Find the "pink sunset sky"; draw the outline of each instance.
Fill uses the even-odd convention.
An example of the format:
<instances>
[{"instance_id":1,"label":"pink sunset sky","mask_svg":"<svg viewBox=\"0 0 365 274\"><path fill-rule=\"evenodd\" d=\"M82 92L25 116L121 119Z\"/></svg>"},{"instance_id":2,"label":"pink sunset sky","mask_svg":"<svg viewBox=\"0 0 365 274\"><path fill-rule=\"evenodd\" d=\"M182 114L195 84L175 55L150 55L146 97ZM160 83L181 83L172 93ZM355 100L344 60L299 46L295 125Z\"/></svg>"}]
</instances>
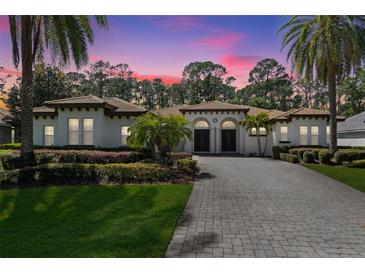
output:
<instances>
[{"instance_id":1,"label":"pink sunset sky","mask_svg":"<svg viewBox=\"0 0 365 274\"><path fill-rule=\"evenodd\" d=\"M95 28L95 43L89 47L89 61L94 62L101 59L114 64L127 63L134 72L134 76L138 79L149 79L160 78L169 85L180 81L184 67L191 62L198 61L210 61L221 64L227 68L228 74L236 78L235 87L242 87L247 84L249 72L259 60L270 57L276 59L285 66L290 67L286 62L286 51L281 51L280 36L277 32L279 26L288 19L282 16L108 16L110 27L108 31ZM11 75L8 82L8 87L20 73L13 65L11 57L11 46L7 16L0 16L0 67L4 67L0 71L4 75ZM75 70L72 65L64 70ZM87 66L81 69L86 70Z\"/></svg>"}]
</instances>

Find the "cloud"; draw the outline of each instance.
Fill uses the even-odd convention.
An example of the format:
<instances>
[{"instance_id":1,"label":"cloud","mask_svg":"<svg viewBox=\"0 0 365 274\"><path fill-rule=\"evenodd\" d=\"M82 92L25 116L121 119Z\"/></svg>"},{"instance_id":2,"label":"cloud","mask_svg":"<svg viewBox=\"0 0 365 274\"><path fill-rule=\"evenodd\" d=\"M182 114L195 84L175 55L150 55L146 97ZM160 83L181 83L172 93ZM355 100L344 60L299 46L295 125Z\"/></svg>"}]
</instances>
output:
<instances>
[{"instance_id":1,"label":"cloud","mask_svg":"<svg viewBox=\"0 0 365 274\"><path fill-rule=\"evenodd\" d=\"M0 68L0 74L10 76L21 76L21 72L17 70L8 69L2 68Z\"/></svg>"},{"instance_id":2,"label":"cloud","mask_svg":"<svg viewBox=\"0 0 365 274\"><path fill-rule=\"evenodd\" d=\"M181 77L179 77L171 75L150 74L140 74L136 72L133 72L132 76L139 80L149 80L151 81L157 78L161 79L163 83L168 84L180 83L181 79Z\"/></svg>"},{"instance_id":3,"label":"cloud","mask_svg":"<svg viewBox=\"0 0 365 274\"><path fill-rule=\"evenodd\" d=\"M230 33L225 33L212 36L211 37L198 39L189 43L189 46L206 47L206 48L217 49L223 49L232 48L238 44L241 40L245 38L245 33L232 32Z\"/></svg>"},{"instance_id":4,"label":"cloud","mask_svg":"<svg viewBox=\"0 0 365 274\"><path fill-rule=\"evenodd\" d=\"M0 16L0 32L9 32L9 28L8 17L6 16Z\"/></svg>"},{"instance_id":5,"label":"cloud","mask_svg":"<svg viewBox=\"0 0 365 274\"><path fill-rule=\"evenodd\" d=\"M184 32L201 26L202 25L201 21L199 17L193 16L164 16L160 17L152 17L152 22L158 26L167 30L171 32Z\"/></svg>"},{"instance_id":6,"label":"cloud","mask_svg":"<svg viewBox=\"0 0 365 274\"><path fill-rule=\"evenodd\" d=\"M253 68L262 57L258 56L253 56L247 55L249 56L240 55L228 54L223 56L222 56L219 61L219 62L229 70L237 71L240 70L249 70Z\"/></svg>"}]
</instances>

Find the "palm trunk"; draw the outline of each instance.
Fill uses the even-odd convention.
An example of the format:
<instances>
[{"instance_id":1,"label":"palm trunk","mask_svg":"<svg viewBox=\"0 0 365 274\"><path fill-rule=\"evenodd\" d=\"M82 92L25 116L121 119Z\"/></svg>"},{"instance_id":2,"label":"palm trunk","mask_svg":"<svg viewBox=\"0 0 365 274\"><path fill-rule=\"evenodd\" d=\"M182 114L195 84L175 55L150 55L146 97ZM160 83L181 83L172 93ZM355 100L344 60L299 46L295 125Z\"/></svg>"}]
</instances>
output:
<instances>
[{"instance_id":1,"label":"palm trunk","mask_svg":"<svg viewBox=\"0 0 365 274\"><path fill-rule=\"evenodd\" d=\"M328 72L327 76L328 86L329 106L330 114L330 141L329 148L332 155L336 152L337 148L337 132L336 111L336 84L335 63L329 59L328 64Z\"/></svg>"},{"instance_id":2,"label":"palm trunk","mask_svg":"<svg viewBox=\"0 0 365 274\"><path fill-rule=\"evenodd\" d=\"M256 128L256 134L258 147L259 153L260 158L262 155L261 146L260 135L259 128Z\"/></svg>"},{"instance_id":3,"label":"palm trunk","mask_svg":"<svg viewBox=\"0 0 365 274\"><path fill-rule=\"evenodd\" d=\"M20 95L21 99L21 142L22 144L21 155L24 161L25 165L31 165L34 159L33 148L33 115L32 111L33 107L33 75L32 66L33 62L32 45L32 16L21 16L21 49L22 71L22 79Z\"/></svg>"}]
</instances>

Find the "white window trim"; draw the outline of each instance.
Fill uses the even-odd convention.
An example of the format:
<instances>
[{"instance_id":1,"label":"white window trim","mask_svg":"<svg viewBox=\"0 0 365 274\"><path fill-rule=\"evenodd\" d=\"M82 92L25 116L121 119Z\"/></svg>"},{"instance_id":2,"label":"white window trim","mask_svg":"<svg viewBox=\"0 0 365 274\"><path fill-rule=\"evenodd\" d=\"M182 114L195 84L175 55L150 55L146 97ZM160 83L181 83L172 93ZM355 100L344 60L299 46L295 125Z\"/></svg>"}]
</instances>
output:
<instances>
[{"instance_id":1,"label":"white window trim","mask_svg":"<svg viewBox=\"0 0 365 274\"><path fill-rule=\"evenodd\" d=\"M90 117L85 117L87 118L82 118L82 127L83 141L83 145L90 145L90 146L94 145L94 119ZM90 130L86 131L85 128L85 120L92 120L92 130ZM84 133L90 133L91 131L91 143L87 143L85 142L85 138L86 134Z\"/></svg>"},{"instance_id":2,"label":"white window trim","mask_svg":"<svg viewBox=\"0 0 365 274\"><path fill-rule=\"evenodd\" d=\"M80 144L80 119L75 117L70 117L69 119L68 117L67 123L68 137L67 135L68 141L68 145L78 145ZM74 120L73 119L78 121L78 130L76 131L70 131L70 120ZM77 132L77 143L73 143L73 144L70 143L70 133L73 132Z\"/></svg>"},{"instance_id":3,"label":"white window trim","mask_svg":"<svg viewBox=\"0 0 365 274\"><path fill-rule=\"evenodd\" d=\"M43 128L43 145L46 146L54 146L54 139L55 133L55 129L54 125L44 125ZM53 135L46 135L46 127L52 127L53 129ZM50 137L48 136L52 136L52 143L50 144L46 144L46 137Z\"/></svg>"},{"instance_id":4,"label":"white window trim","mask_svg":"<svg viewBox=\"0 0 365 274\"><path fill-rule=\"evenodd\" d=\"M300 145L308 145L308 126L300 126L299 129L299 141ZM306 134L304 134L306 135L302 134L301 130L302 128L306 128ZM305 136L304 141L305 139L305 144L302 143L302 135L303 137Z\"/></svg>"},{"instance_id":5,"label":"white window trim","mask_svg":"<svg viewBox=\"0 0 365 274\"><path fill-rule=\"evenodd\" d=\"M280 141L283 142L288 142L288 126L280 126ZM286 132L284 132L286 133L282 132L282 128L286 128ZM285 138L283 137L284 135L285 137Z\"/></svg>"},{"instance_id":6,"label":"white window trim","mask_svg":"<svg viewBox=\"0 0 365 274\"><path fill-rule=\"evenodd\" d=\"M128 130L130 127L130 125L121 125L120 128L120 132L121 140L120 138L121 142L121 146L126 146L128 145L127 140L128 136L130 136L130 132ZM123 128L127 128L127 134L123 134ZM123 143L124 137L125 139L125 143Z\"/></svg>"},{"instance_id":7,"label":"white window trim","mask_svg":"<svg viewBox=\"0 0 365 274\"><path fill-rule=\"evenodd\" d=\"M319 131L320 127L318 125L314 125L310 127L311 141L311 145L319 145ZM316 128L317 128L317 134L313 134L313 130L311 129ZM316 142L313 142L313 138L316 137Z\"/></svg>"}]
</instances>

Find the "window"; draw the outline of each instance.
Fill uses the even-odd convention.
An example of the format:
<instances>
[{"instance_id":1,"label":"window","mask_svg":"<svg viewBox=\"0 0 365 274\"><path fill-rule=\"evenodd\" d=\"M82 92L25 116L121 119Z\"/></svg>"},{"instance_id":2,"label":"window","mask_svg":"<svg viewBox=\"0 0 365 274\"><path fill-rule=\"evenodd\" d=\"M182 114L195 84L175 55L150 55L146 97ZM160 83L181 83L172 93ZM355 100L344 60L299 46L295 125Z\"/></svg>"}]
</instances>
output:
<instances>
[{"instance_id":1,"label":"window","mask_svg":"<svg viewBox=\"0 0 365 274\"><path fill-rule=\"evenodd\" d=\"M230 121L226 121L222 124L222 128L225 129L235 129L235 125L234 122Z\"/></svg>"},{"instance_id":2,"label":"window","mask_svg":"<svg viewBox=\"0 0 365 274\"><path fill-rule=\"evenodd\" d=\"M45 126L44 127L44 136L43 141L44 139L44 145L46 146L50 146L54 145L54 126L51 126L47 125Z\"/></svg>"},{"instance_id":3,"label":"window","mask_svg":"<svg viewBox=\"0 0 365 274\"><path fill-rule=\"evenodd\" d=\"M127 145L127 139L130 134L129 130L129 126L121 126L121 145L123 146Z\"/></svg>"},{"instance_id":4,"label":"window","mask_svg":"<svg viewBox=\"0 0 365 274\"><path fill-rule=\"evenodd\" d=\"M15 143L15 129L13 126L11 129L11 143Z\"/></svg>"},{"instance_id":5,"label":"window","mask_svg":"<svg viewBox=\"0 0 365 274\"><path fill-rule=\"evenodd\" d=\"M200 120L195 123L195 128L209 128L209 126L208 122L207 122L203 120Z\"/></svg>"},{"instance_id":6,"label":"window","mask_svg":"<svg viewBox=\"0 0 365 274\"><path fill-rule=\"evenodd\" d=\"M319 143L319 127L317 126L311 126L311 145L318 145Z\"/></svg>"},{"instance_id":7,"label":"window","mask_svg":"<svg viewBox=\"0 0 365 274\"><path fill-rule=\"evenodd\" d=\"M307 145L307 134L308 128L305 126L301 126L300 129L300 145Z\"/></svg>"},{"instance_id":8,"label":"window","mask_svg":"<svg viewBox=\"0 0 365 274\"><path fill-rule=\"evenodd\" d=\"M280 141L286 142L287 140L288 142L288 127L286 126L281 126L280 129Z\"/></svg>"},{"instance_id":9,"label":"window","mask_svg":"<svg viewBox=\"0 0 365 274\"><path fill-rule=\"evenodd\" d=\"M93 145L93 119L91 118L84 118L83 121L83 144L86 145Z\"/></svg>"},{"instance_id":10,"label":"window","mask_svg":"<svg viewBox=\"0 0 365 274\"><path fill-rule=\"evenodd\" d=\"M330 142L330 126L327 126L326 129L326 141L328 145Z\"/></svg>"},{"instance_id":11,"label":"window","mask_svg":"<svg viewBox=\"0 0 365 274\"><path fill-rule=\"evenodd\" d=\"M261 136L265 136L266 134L266 129L264 127L260 127L259 130L260 137ZM255 136L257 135L256 130L256 128L252 128L251 131L251 135Z\"/></svg>"},{"instance_id":12,"label":"window","mask_svg":"<svg viewBox=\"0 0 365 274\"><path fill-rule=\"evenodd\" d=\"M78 145L79 143L79 119L75 118L72 118L68 119L68 144L71 145Z\"/></svg>"}]
</instances>

